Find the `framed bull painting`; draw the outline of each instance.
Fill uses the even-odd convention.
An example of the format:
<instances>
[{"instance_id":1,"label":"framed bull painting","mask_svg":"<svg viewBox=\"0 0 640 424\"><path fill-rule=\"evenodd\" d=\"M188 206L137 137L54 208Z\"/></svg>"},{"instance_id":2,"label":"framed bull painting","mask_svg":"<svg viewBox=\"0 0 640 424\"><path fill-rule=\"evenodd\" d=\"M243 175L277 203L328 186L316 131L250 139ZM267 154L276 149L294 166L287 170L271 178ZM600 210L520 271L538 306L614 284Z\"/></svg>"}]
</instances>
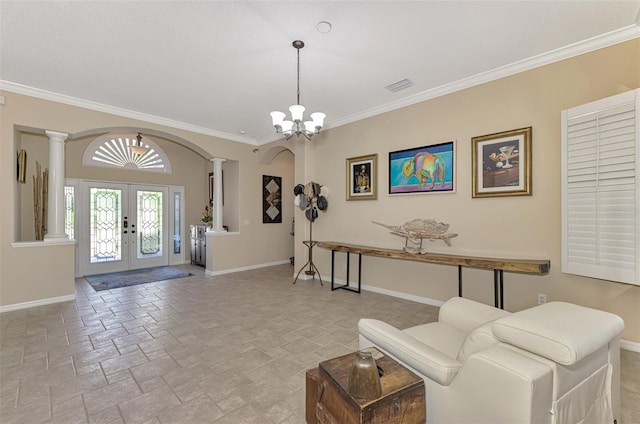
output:
<instances>
[{"instance_id":1,"label":"framed bull painting","mask_svg":"<svg viewBox=\"0 0 640 424\"><path fill-rule=\"evenodd\" d=\"M456 172L455 141L448 142L391 152L389 154L389 194L425 193L442 192L455 192L455 176Z\"/></svg>"}]
</instances>

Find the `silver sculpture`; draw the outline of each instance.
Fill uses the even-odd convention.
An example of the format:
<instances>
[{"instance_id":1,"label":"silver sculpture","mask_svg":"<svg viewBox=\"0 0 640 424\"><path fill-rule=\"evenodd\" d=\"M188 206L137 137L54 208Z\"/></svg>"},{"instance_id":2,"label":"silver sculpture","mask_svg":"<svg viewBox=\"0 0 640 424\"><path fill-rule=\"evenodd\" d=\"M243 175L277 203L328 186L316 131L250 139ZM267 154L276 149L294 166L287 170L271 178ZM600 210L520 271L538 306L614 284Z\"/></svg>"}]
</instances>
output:
<instances>
[{"instance_id":1,"label":"silver sculpture","mask_svg":"<svg viewBox=\"0 0 640 424\"><path fill-rule=\"evenodd\" d=\"M455 237L459 234L451 233L447 233L449 228L449 224L438 222L433 219L414 219L400 226L386 225L378 222L372 221L372 223L382 226L390 230L392 234L405 238L405 245L402 251L415 254L426 254L426 251L423 247L423 240L427 239L430 241L441 240L445 242L447 246L451 246L450 239ZM414 245L409 245L410 242Z\"/></svg>"}]
</instances>

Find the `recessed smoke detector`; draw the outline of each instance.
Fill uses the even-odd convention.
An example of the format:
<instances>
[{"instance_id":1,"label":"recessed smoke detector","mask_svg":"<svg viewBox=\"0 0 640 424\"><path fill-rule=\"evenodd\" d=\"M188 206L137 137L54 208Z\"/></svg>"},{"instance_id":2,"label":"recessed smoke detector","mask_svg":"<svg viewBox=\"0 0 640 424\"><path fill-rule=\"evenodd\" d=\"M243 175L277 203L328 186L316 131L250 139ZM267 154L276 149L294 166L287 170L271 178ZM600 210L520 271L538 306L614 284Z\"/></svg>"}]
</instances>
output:
<instances>
[{"instance_id":1,"label":"recessed smoke detector","mask_svg":"<svg viewBox=\"0 0 640 424\"><path fill-rule=\"evenodd\" d=\"M393 93L395 93L413 86L416 85L410 80L408 79L404 79L384 87L388 90Z\"/></svg>"},{"instance_id":2,"label":"recessed smoke detector","mask_svg":"<svg viewBox=\"0 0 640 424\"><path fill-rule=\"evenodd\" d=\"M317 29L320 33L324 33L325 34L331 32L332 28L332 26L330 22L326 21L322 21L317 24Z\"/></svg>"}]
</instances>

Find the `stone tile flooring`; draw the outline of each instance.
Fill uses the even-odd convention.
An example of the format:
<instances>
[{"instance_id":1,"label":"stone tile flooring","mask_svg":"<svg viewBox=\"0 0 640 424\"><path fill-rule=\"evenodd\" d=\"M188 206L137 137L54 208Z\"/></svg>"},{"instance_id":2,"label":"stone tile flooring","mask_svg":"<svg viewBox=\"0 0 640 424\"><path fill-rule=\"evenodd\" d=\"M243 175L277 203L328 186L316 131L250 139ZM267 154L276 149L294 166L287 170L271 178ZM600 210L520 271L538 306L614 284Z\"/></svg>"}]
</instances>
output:
<instances>
[{"instance_id":1,"label":"stone tile flooring","mask_svg":"<svg viewBox=\"0 0 640 424\"><path fill-rule=\"evenodd\" d=\"M214 277L206 276L200 267L182 266L196 275L186 278L96 292L81 278L76 283L77 301L0 314L0 423L212 423L219 424L264 423L304 423L305 370L321 361L357 350L357 321L362 317L378 318L402 328L437 319L437 308L369 292L358 295L343 291L331 292L327 284L322 288L316 279L291 284L293 270L289 264ZM622 357L623 423L640 423L640 354L624 351Z\"/></svg>"}]
</instances>

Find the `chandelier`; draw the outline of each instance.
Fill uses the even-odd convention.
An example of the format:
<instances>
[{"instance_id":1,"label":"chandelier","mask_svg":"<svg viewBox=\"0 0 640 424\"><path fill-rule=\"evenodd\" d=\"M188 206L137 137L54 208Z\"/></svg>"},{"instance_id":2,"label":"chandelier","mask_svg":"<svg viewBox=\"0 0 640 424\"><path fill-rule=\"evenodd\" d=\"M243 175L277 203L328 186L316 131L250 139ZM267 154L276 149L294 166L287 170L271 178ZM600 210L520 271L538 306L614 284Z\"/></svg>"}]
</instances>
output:
<instances>
[{"instance_id":1,"label":"chandelier","mask_svg":"<svg viewBox=\"0 0 640 424\"><path fill-rule=\"evenodd\" d=\"M129 146L129 150L133 153L138 155L142 155L148 152L150 150L145 146L143 145L142 140L142 136L140 132L138 132L136 136L136 138L137 144L134 144Z\"/></svg>"},{"instance_id":2,"label":"chandelier","mask_svg":"<svg viewBox=\"0 0 640 424\"><path fill-rule=\"evenodd\" d=\"M300 104L300 51L304 46L303 41L297 40L292 43L297 52L297 103L289 107L291 115L291 120L285 120L286 113L278 111L271 112L272 121L277 133L283 133L287 141L295 134L297 136L304 135L309 141L314 134L318 134L323 125L325 114L320 112L315 112L310 115L311 121L303 121L303 115L306 108Z\"/></svg>"}]
</instances>

